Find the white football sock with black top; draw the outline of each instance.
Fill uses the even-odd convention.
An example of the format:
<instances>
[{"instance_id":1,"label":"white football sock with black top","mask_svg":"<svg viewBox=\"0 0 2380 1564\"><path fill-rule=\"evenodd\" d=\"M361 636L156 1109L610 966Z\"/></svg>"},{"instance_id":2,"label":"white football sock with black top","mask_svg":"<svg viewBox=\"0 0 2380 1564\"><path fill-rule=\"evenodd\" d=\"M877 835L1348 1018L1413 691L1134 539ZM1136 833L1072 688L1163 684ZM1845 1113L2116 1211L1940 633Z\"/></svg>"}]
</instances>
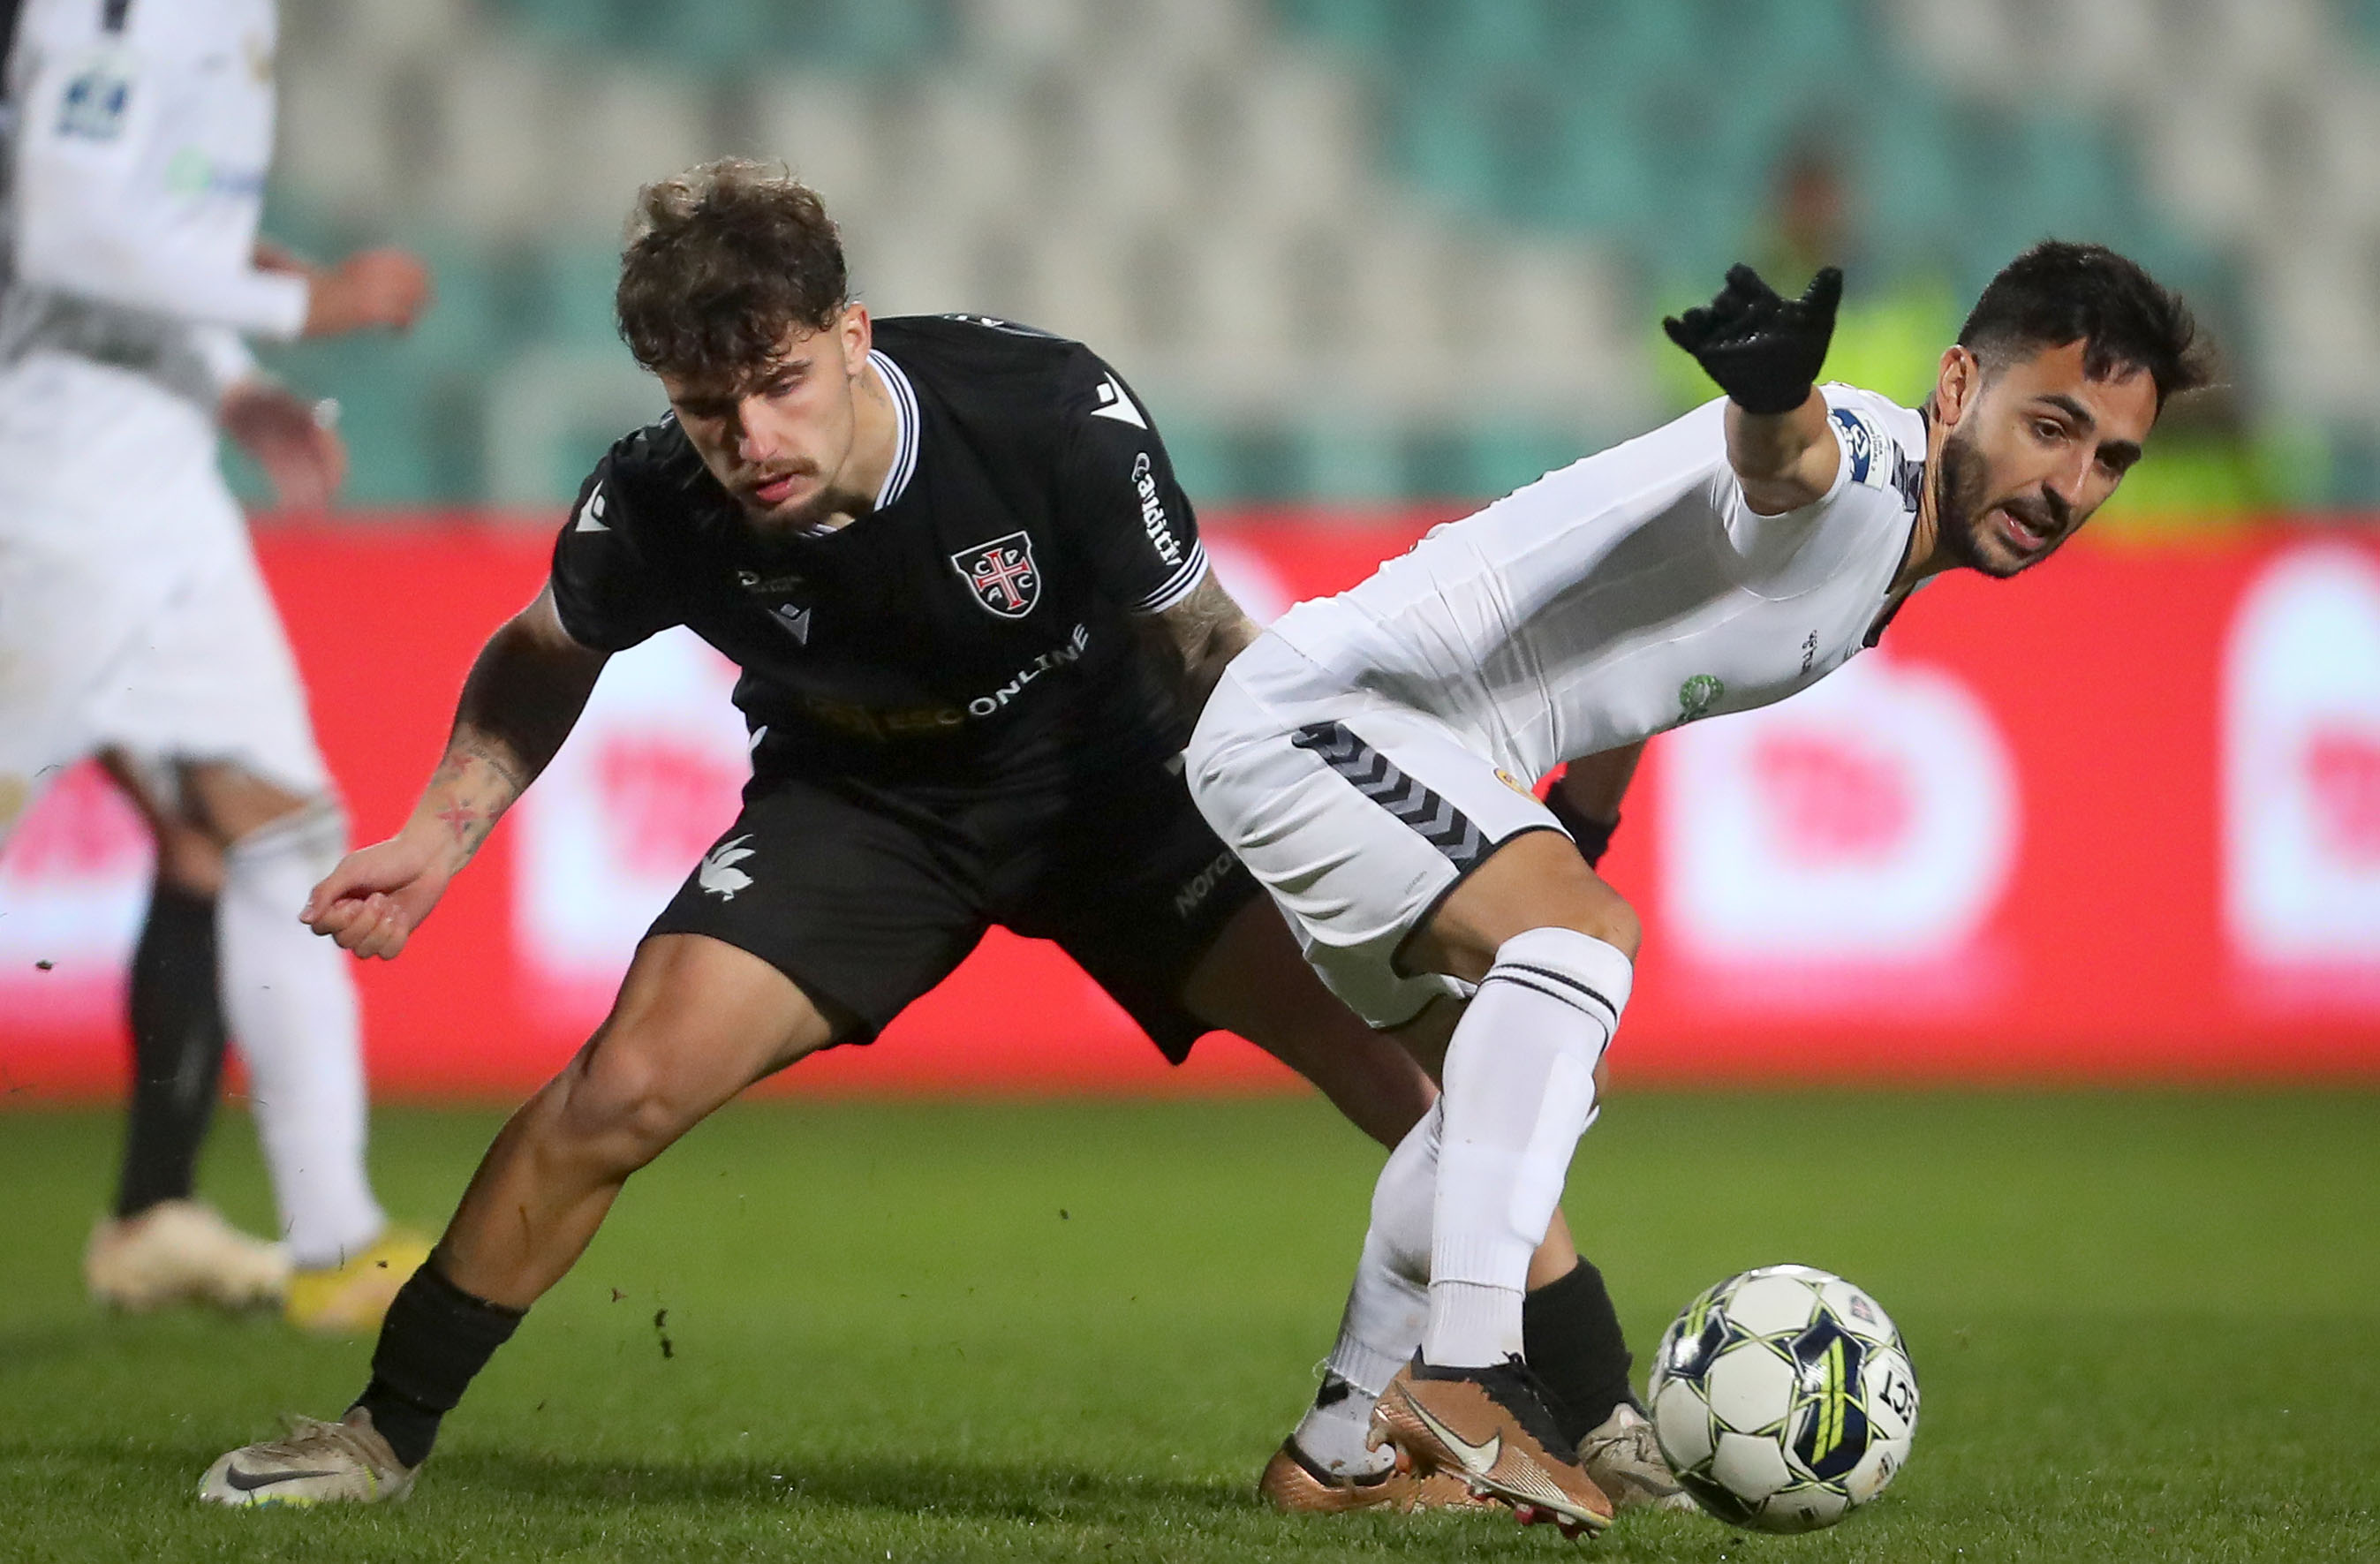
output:
<instances>
[{"instance_id":1,"label":"white football sock with black top","mask_svg":"<svg viewBox=\"0 0 2380 1564\"><path fill-rule=\"evenodd\" d=\"M1432 1224L1429 1310L1422 1357L1439 1367L1483 1366L1523 1352L1523 1301L1528 1267L1558 1205L1576 1141L1595 1115L1594 1071L1614 1033L1633 986L1630 958L1607 941L1567 928L1541 927L1506 940L1453 1035L1444 1069L1443 1123Z\"/></svg>"}]
</instances>

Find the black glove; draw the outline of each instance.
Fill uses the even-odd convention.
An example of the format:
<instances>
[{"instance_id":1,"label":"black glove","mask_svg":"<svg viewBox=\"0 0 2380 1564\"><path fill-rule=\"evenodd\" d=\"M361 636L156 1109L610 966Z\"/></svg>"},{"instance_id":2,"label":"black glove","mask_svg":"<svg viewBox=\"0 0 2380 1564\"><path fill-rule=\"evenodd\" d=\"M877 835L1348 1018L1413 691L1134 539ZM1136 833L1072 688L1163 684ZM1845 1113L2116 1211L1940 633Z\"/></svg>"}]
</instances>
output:
<instances>
[{"instance_id":1,"label":"black glove","mask_svg":"<svg viewBox=\"0 0 2380 1564\"><path fill-rule=\"evenodd\" d=\"M1842 274L1838 267L1822 268L1798 301L1784 301L1748 265L1737 264L1727 273L1727 285L1709 307L1689 309L1682 318L1665 318L1664 329L1675 344L1694 357L1708 375L1745 411L1762 416L1793 412L1807 399L1824 362L1841 295Z\"/></svg>"},{"instance_id":2,"label":"black glove","mask_svg":"<svg viewBox=\"0 0 2380 1564\"><path fill-rule=\"evenodd\" d=\"M1609 820L1593 820L1585 816L1558 786L1549 791L1543 803L1572 839L1589 868L1598 868L1600 860L1608 851L1619 822L1617 812Z\"/></svg>"}]
</instances>

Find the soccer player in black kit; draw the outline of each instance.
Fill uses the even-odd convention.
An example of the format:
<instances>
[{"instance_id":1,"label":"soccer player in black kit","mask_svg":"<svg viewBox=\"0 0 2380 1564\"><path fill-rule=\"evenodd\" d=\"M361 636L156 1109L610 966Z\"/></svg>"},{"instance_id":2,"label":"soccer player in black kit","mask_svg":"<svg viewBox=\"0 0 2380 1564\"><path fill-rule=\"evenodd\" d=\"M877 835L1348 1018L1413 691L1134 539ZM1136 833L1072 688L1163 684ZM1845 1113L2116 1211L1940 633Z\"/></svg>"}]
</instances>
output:
<instances>
[{"instance_id":1,"label":"soccer player in black kit","mask_svg":"<svg viewBox=\"0 0 2380 1564\"><path fill-rule=\"evenodd\" d=\"M1146 411L1122 380L1083 346L978 316L875 320L848 296L840 242L814 192L748 164L721 163L647 188L616 297L623 336L668 392L673 415L615 443L559 532L549 586L487 643L464 688L449 748L400 834L349 856L310 898L305 919L360 956L392 957L569 733L608 655L682 623L736 662L754 760L741 811L650 930L596 1036L499 1133L435 1251L391 1307L365 1391L344 1418L227 1454L204 1477L201 1497L231 1504L384 1500L407 1491L443 1414L533 1303L577 1261L625 1179L742 1088L826 1046L865 1042L958 964L991 923L1059 942L1176 1062L1207 1030L1235 1031L1305 1073L1362 1129L1392 1146L1428 1108L1435 1088L1413 1056L1347 1012L1315 979L1278 915L1192 807L1177 758L1207 690L1255 630L1208 571L1192 515ZM1626 1394L1627 1358L1601 1281L1558 1224L1540 1255L1537 1326L1594 1423ZM1341 1477L1291 1445L1267 1472L1266 1497L1284 1508L1337 1509L1462 1500L1450 1478Z\"/></svg>"}]
</instances>

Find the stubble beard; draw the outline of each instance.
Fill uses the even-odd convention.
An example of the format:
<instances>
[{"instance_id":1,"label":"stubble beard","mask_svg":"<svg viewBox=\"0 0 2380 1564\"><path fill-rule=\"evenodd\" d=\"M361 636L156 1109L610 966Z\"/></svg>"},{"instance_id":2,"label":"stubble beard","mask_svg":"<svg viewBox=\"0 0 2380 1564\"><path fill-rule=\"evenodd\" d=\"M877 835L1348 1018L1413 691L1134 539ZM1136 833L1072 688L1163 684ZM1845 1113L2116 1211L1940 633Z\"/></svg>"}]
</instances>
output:
<instances>
[{"instance_id":1,"label":"stubble beard","mask_svg":"<svg viewBox=\"0 0 2380 1564\"><path fill-rule=\"evenodd\" d=\"M2011 577L2046 554L2016 558L2001 551L1985 533L1988 508L1985 502L1987 466L1972 434L1956 430L1947 433L1937 460L1937 533L1943 548L1957 564L1999 580Z\"/></svg>"}]
</instances>

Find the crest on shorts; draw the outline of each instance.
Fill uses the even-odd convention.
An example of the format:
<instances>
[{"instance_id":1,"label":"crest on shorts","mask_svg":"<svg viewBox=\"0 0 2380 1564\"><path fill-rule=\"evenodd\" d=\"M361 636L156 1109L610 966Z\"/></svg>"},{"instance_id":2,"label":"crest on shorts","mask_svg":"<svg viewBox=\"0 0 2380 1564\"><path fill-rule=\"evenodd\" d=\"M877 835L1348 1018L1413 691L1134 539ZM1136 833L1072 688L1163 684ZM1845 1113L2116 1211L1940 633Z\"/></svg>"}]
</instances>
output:
<instances>
[{"instance_id":1,"label":"crest on shorts","mask_svg":"<svg viewBox=\"0 0 2380 1564\"><path fill-rule=\"evenodd\" d=\"M750 876L734 866L754 855L756 850L747 845L751 841L751 832L718 843L698 867L697 877L700 890L731 902L738 891L749 888L753 882Z\"/></svg>"},{"instance_id":2,"label":"crest on shorts","mask_svg":"<svg viewBox=\"0 0 2380 1564\"><path fill-rule=\"evenodd\" d=\"M980 605L1002 618L1020 619L1028 614L1038 601L1041 581L1028 533L1021 530L947 556L971 588Z\"/></svg>"}]
</instances>

